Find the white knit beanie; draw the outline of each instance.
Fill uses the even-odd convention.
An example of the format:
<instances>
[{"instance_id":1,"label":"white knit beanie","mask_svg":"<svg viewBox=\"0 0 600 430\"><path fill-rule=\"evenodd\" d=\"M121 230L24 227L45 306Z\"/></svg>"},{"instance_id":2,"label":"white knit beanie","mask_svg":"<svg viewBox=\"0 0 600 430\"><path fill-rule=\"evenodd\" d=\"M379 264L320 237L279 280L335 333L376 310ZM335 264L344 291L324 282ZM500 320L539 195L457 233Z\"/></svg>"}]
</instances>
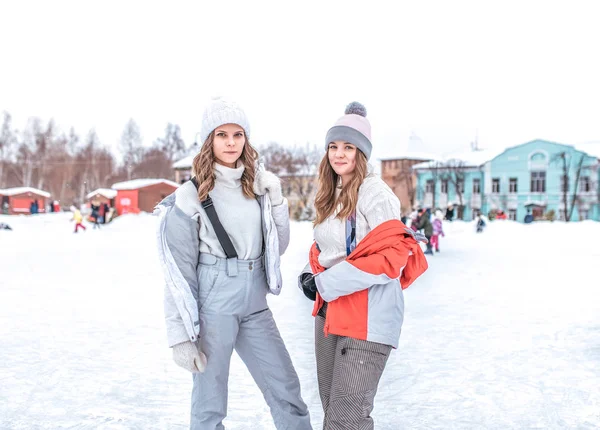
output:
<instances>
[{"instance_id":1,"label":"white knit beanie","mask_svg":"<svg viewBox=\"0 0 600 430\"><path fill-rule=\"evenodd\" d=\"M206 142L210 133L220 126L226 124L237 124L243 128L247 137L249 136L250 128L248 120L245 113L237 103L220 97L217 97L212 99L206 108L203 114L200 135L202 143Z\"/></svg>"}]
</instances>

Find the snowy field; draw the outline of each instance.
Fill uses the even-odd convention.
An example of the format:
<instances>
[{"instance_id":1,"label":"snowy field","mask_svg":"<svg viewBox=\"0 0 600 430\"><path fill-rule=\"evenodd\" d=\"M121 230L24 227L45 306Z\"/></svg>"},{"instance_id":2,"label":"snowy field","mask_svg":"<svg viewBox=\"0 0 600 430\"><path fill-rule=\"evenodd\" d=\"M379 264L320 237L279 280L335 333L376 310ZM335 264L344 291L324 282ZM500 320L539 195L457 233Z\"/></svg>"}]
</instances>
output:
<instances>
[{"instance_id":1,"label":"snowy field","mask_svg":"<svg viewBox=\"0 0 600 430\"><path fill-rule=\"evenodd\" d=\"M522 225L509 222L494 222L479 236L470 223L445 224L447 236L441 240L442 253L430 258L430 270L406 291L406 316L399 349L393 352L381 382L373 415L378 429L600 429L600 254L600 223ZM186 429L189 423L191 376L173 363L166 343L162 305L163 282L155 251L154 216L125 216L98 231L73 234L69 214L50 214L33 217L0 217L0 222L10 222L14 231L0 231L0 429ZM320 429L322 413L318 395L313 347L312 305L296 287L295 277L304 264L312 236L310 223L293 224L291 245L282 262L285 285L281 296L268 298L301 380L304 398L310 407L314 429ZM274 429L265 403L239 358L234 354L230 384L229 415L225 423L228 429Z\"/></svg>"}]
</instances>

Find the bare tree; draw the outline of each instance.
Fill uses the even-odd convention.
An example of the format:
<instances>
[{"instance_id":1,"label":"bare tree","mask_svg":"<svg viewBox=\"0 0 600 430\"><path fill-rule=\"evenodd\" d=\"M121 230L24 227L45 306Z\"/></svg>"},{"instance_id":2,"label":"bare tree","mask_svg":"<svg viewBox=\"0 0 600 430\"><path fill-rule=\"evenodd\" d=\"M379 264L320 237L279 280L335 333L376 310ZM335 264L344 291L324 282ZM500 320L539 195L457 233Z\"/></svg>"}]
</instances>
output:
<instances>
[{"instance_id":1,"label":"bare tree","mask_svg":"<svg viewBox=\"0 0 600 430\"><path fill-rule=\"evenodd\" d=\"M127 123L122 134L120 144L120 150L123 156L123 161L127 169L128 176L128 180L130 179L135 166L141 161L143 154L142 139L139 127L132 118Z\"/></svg>"},{"instance_id":2,"label":"bare tree","mask_svg":"<svg viewBox=\"0 0 600 430\"><path fill-rule=\"evenodd\" d=\"M565 221L568 222L572 219L575 204L578 198L578 189L581 173L583 167L585 156L582 154L575 168L575 181L573 185L573 192L571 196L571 202L569 207L569 193L571 178L571 163L572 159L567 152L563 151L554 155L550 161L561 163L563 173L561 179L561 189Z\"/></svg>"},{"instance_id":3,"label":"bare tree","mask_svg":"<svg viewBox=\"0 0 600 430\"><path fill-rule=\"evenodd\" d=\"M265 147L259 148L260 160L264 165L266 169L278 175L282 174L288 174L294 167L292 151L288 148L284 147L277 143L271 142Z\"/></svg>"},{"instance_id":4,"label":"bare tree","mask_svg":"<svg viewBox=\"0 0 600 430\"><path fill-rule=\"evenodd\" d=\"M179 125L168 123L165 129L165 133L164 137L158 138L154 143L155 148L163 152L169 161L174 161L185 156L186 152L185 143L181 136L181 131Z\"/></svg>"},{"instance_id":5,"label":"bare tree","mask_svg":"<svg viewBox=\"0 0 600 430\"><path fill-rule=\"evenodd\" d=\"M17 136L18 142L17 147L16 162L13 168L14 173L20 185L25 186L33 186L33 175L36 167L37 157L36 153L38 148L37 139L42 133L41 119L37 118L29 118L25 129L21 136Z\"/></svg>"},{"instance_id":6,"label":"bare tree","mask_svg":"<svg viewBox=\"0 0 600 430\"><path fill-rule=\"evenodd\" d=\"M171 178L174 173L172 167L172 160L168 154L158 147L154 147L145 151L140 161L134 168L133 173L135 177Z\"/></svg>"},{"instance_id":7,"label":"bare tree","mask_svg":"<svg viewBox=\"0 0 600 430\"><path fill-rule=\"evenodd\" d=\"M465 175L466 167L464 162L460 160L450 160L444 163L440 167L440 177L444 180L448 180L454 187L459 202L459 206L457 209L457 218L462 220L464 209L464 198L463 200L465 181Z\"/></svg>"},{"instance_id":8,"label":"bare tree","mask_svg":"<svg viewBox=\"0 0 600 430\"><path fill-rule=\"evenodd\" d=\"M51 119L48 124L45 130L39 132L36 136L36 147L34 155L36 174L36 188L43 189L45 185L49 164L46 162L48 157L51 152L52 154L56 130L56 126L53 119Z\"/></svg>"},{"instance_id":9,"label":"bare tree","mask_svg":"<svg viewBox=\"0 0 600 430\"><path fill-rule=\"evenodd\" d=\"M12 129L12 117L8 112L4 112L3 117L3 122L0 131L0 188L6 187L6 173L11 160L14 145L16 142L16 137L14 132Z\"/></svg>"},{"instance_id":10,"label":"bare tree","mask_svg":"<svg viewBox=\"0 0 600 430\"><path fill-rule=\"evenodd\" d=\"M315 146L308 145L290 148L282 146L276 143L270 143L268 146L260 149L261 159L267 169L278 175L282 180L283 191L290 201L290 208L292 216L298 220L313 219L314 215L313 201L317 186L317 171L323 153Z\"/></svg>"},{"instance_id":11,"label":"bare tree","mask_svg":"<svg viewBox=\"0 0 600 430\"><path fill-rule=\"evenodd\" d=\"M393 179L394 184L399 184L401 187L404 186L407 192L411 210L415 205L415 199L417 194L417 190L415 177L415 173L410 169L401 169L397 174L393 176L392 181Z\"/></svg>"}]
</instances>

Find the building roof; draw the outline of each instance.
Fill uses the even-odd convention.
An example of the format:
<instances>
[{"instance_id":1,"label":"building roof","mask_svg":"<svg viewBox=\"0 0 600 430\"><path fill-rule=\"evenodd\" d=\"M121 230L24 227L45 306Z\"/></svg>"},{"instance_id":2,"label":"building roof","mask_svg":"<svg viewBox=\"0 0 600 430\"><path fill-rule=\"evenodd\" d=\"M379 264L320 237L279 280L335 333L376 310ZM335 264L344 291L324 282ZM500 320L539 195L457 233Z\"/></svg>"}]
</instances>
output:
<instances>
[{"instance_id":1,"label":"building roof","mask_svg":"<svg viewBox=\"0 0 600 430\"><path fill-rule=\"evenodd\" d=\"M172 168L177 169L191 169L192 167L193 160L195 156L196 155L190 155L188 156L183 158L173 163Z\"/></svg>"},{"instance_id":2,"label":"building roof","mask_svg":"<svg viewBox=\"0 0 600 430\"><path fill-rule=\"evenodd\" d=\"M445 164L454 161L462 164L466 167L479 167L496 157L500 153L504 151L497 150L478 150L459 153L452 153L441 157L437 157L430 161L414 165L412 169L430 169L441 163Z\"/></svg>"},{"instance_id":3,"label":"building roof","mask_svg":"<svg viewBox=\"0 0 600 430\"><path fill-rule=\"evenodd\" d=\"M50 198L51 194L45 191L30 187L13 187L15 188L0 189L0 195L12 196L29 193L35 194L43 197Z\"/></svg>"},{"instance_id":4,"label":"building roof","mask_svg":"<svg viewBox=\"0 0 600 430\"><path fill-rule=\"evenodd\" d=\"M93 197L98 194L103 196L108 199L112 199L116 197L117 193L117 191L113 189L101 188L98 189L87 194L86 199L89 199Z\"/></svg>"},{"instance_id":5,"label":"building roof","mask_svg":"<svg viewBox=\"0 0 600 430\"><path fill-rule=\"evenodd\" d=\"M154 185L163 183L175 187L173 188L177 188L180 186L177 183L166 179L135 179L133 180L116 183L112 185L112 189L117 190L131 190L138 189Z\"/></svg>"},{"instance_id":6,"label":"building roof","mask_svg":"<svg viewBox=\"0 0 600 430\"><path fill-rule=\"evenodd\" d=\"M406 152L402 154L395 156L391 156L379 158L379 161L403 160L420 160L424 161L433 160L437 158L437 156L431 153L423 152Z\"/></svg>"}]
</instances>

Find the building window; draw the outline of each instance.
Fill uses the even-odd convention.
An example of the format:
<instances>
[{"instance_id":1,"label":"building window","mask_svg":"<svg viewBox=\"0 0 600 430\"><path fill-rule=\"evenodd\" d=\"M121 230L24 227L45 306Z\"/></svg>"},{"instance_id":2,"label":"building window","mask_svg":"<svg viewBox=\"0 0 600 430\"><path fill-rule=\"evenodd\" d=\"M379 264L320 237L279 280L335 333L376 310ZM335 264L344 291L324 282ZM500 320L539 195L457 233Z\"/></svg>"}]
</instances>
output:
<instances>
[{"instance_id":1,"label":"building window","mask_svg":"<svg viewBox=\"0 0 600 430\"><path fill-rule=\"evenodd\" d=\"M566 175L562 175L561 178L561 192L568 192L569 190L569 177Z\"/></svg>"},{"instance_id":2,"label":"building window","mask_svg":"<svg viewBox=\"0 0 600 430\"><path fill-rule=\"evenodd\" d=\"M508 212L508 216L509 220L516 221L517 219L517 211L514 209L509 209Z\"/></svg>"},{"instance_id":3,"label":"building window","mask_svg":"<svg viewBox=\"0 0 600 430\"><path fill-rule=\"evenodd\" d=\"M546 192L546 171L531 171L531 187L530 192L535 193L542 193Z\"/></svg>"},{"instance_id":4,"label":"building window","mask_svg":"<svg viewBox=\"0 0 600 430\"><path fill-rule=\"evenodd\" d=\"M458 188L458 192L462 194L465 190L465 184L463 179L459 179L457 182Z\"/></svg>"},{"instance_id":5,"label":"building window","mask_svg":"<svg viewBox=\"0 0 600 430\"><path fill-rule=\"evenodd\" d=\"M579 220L588 220L589 218L589 214L588 210L580 210L579 213Z\"/></svg>"},{"instance_id":6,"label":"building window","mask_svg":"<svg viewBox=\"0 0 600 430\"><path fill-rule=\"evenodd\" d=\"M517 183L518 185L517 178L510 178L509 181L509 193L516 193L518 192L518 188Z\"/></svg>"},{"instance_id":7,"label":"building window","mask_svg":"<svg viewBox=\"0 0 600 430\"><path fill-rule=\"evenodd\" d=\"M448 192L448 181L449 180L445 179L441 181L441 193L443 194L447 194Z\"/></svg>"},{"instance_id":8,"label":"building window","mask_svg":"<svg viewBox=\"0 0 600 430\"><path fill-rule=\"evenodd\" d=\"M481 193L480 180L481 179L473 179L473 193L475 194L479 194Z\"/></svg>"},{"instance_id":9,"label":"building window","mask_svg":"<svg viewBox=\"0 0 600 430\"><path fill-rule=\"evenodd\" d=\"M500 179L498 178L493 178L492 181L492 193L498 194L499 192L500 194Z\"/></svg>"},{"instance_id":10,"label":"building window","mask_svg":"<svg viewBox=\"0 0 600 430\"><path fill-rule=\"evenodd\" d=\"M580 178L580 185L579 187L581 192L591 192L592 190L590 178L589 176L584 176Z\"/></svg>"},{"instance_id":11,"label":"building window","mask_svg":"<svg viewBox=\"0 0 600 430\"><path fill-rule=\"evenodd\" d=\"M432 180L427 180L426 183L426 193L433 193L434 191L434 181Z\"/></svg>"}]
</instances>

